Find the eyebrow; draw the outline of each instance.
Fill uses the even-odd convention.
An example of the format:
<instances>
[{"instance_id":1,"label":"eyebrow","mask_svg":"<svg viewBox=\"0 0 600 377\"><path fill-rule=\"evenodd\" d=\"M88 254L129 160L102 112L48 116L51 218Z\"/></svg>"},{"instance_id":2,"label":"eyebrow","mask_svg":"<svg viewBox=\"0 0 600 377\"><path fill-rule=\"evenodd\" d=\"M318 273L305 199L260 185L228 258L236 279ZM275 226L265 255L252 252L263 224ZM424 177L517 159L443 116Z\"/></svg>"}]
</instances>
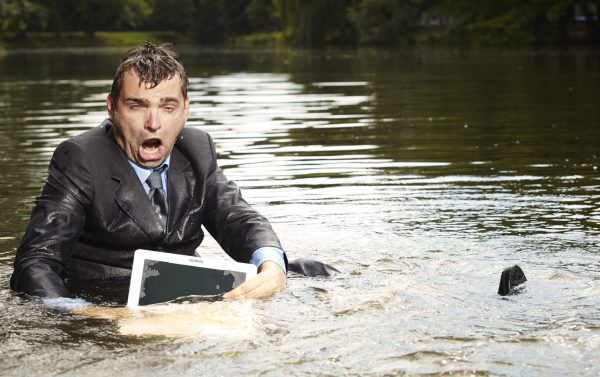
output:
<instances>
[{"instance_id":1,"label":"eyebrow","mask_svg":"<svg viewBox=\"0 0 600 377\"><path fill-rule=\"evenodd\" d=\"M160 103L162 104L176 102L174 103L178 103L180 102L179 99L178 99L174 97L163 97L165 98L161 98Z\"/></svg>"},{"instance_id":2,"label":"eyebrow","mask_svg":"<svg viewBox=\"0 0 600 377\"><path fill-rule=\"evenodd\" d=\"M138 104L144 105L148 105L149 103L150 102L146 99L142 98L128 97L130 98L124 98L123 101L126 102L132 102ZM165 97L160 99L160 104L163 105L166 103L173 103L173 102L177 103L181 102L175 97Z\"/></svg>"},{"instance_id":3,"label":"eyebrow","mask_svg":"<svg viewBox=\"0 0 600 377\"><path fill-rule=\"evenodd\" d=\"M139 98L135 98L129 97L131 98L125 98L124 97L123 102L133 102L133 103L145 105L148 104L149 101L145 99Z\"/></svg>"}]
</instances>

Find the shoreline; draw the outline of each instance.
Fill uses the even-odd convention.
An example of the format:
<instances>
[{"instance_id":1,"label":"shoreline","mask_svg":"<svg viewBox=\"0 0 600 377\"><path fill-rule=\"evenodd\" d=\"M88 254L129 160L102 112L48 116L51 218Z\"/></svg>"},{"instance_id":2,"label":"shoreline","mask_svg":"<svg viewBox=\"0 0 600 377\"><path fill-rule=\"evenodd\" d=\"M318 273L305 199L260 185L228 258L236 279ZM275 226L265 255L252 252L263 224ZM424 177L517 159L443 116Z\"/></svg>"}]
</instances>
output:
<instances>
[{"instance_id":1,"label":"shoreline","mask_svg":"<svg viewBox=\"0 0 600 377\"><path fill-rule=\"evenodd\" d=\"M157 43L190 44L195 43L191 37L173 32L157 32L153 31L131 32L108 32L100 31L91 36L83 32L68 32L59 34L51 33L32 33L26 37L18 38L10 38L0 40L0 55L10 51L32 49L30 50L62 48L79 48L83 47L90 48L122 47L124 48L139 44L147 40Z\"/></svg>"},{"instance_id":2,"label":"shoreline","mask_svg":"<svg viewBox=\"0 0 600 377\"><path fill-rule=\"evenodd\" d=\"M580 43L573 43L566 45L549 44L545 45L529 45L525 44L503 45L492 45L465 43L456 43L450 40L443 42L443 38L424 33L420 37L414 44L405 46L339 45L332 45L308 47L294 46L289 43L281 32L251 34L234 37L222 43L216 44L206 44L198 43L192 36L169 31L129 31L125 32L105 31L98 31L91 36L83 32L67 32L59 34L46 32L32 33L25 37L0 39L0 57L12 52L56 50L82 49L89 50L112 48L117 49L127 49L146 41L150 41L154 43L170 43L176 46L188 46L220 49L224 48L241 49L249 48L284 49L315 49L319 50L340 49L374 49L393 50L399 48L403 49L436 48L463 49L484 49L488 48L507 49L532 49L536 50L555 49L565 50L583 48L597 49L597 46Z\"/></svg>"}]
</instances>

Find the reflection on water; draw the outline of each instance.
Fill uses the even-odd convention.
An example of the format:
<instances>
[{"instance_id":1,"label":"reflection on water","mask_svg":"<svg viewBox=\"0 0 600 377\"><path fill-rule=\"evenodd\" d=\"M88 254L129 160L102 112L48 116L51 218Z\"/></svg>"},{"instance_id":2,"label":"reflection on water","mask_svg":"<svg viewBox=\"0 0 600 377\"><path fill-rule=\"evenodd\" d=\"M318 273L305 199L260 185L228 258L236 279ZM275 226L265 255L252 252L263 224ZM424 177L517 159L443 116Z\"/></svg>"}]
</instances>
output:
<instances>
[{"instance_id":1,"label":"reflection on water","mask_svg":"<svg viewBox=\"0 0 600 377\"><path fill-rule=\"evenodd\" d=\"M333 264L343 272L329 279L309 279L290 276L287 289L269 302L191 304L163 310L158 317L134 315L119 322L82 319L44 309L40 304L16 298L8 289L12 260L35 197L39 192L53 148L62 140L97 125L106 115L104 100L121 51L54 52L8 55L0 60L0 159L3 169L0 190L0 295L2 352L9 357L0 370L2 375L105 375L107 370L118 370L121 375L157 374L330 375L523 375L598 375L600 270L597 241L600 232L599 123L596 88L600 86L600 54L586 51L385 51L265 52L188 50L183 56L190 72L191 127L199 127L213 134L224 171L242 186L245 197L270 218L291 258L309 257ZM519 263L529 279L522 294L502 298L496 295L501 269ZM221 255L214 240L200 248L202 254Z\"/></svg>"}]
</instances>

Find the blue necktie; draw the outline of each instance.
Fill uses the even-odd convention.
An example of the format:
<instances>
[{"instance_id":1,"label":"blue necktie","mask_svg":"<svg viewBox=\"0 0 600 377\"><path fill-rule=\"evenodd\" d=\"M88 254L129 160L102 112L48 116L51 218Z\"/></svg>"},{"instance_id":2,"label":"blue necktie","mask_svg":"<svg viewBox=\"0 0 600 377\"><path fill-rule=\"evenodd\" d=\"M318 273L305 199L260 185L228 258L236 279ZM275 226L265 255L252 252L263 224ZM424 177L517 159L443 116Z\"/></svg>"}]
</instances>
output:
<instances>
[{"instance_id":1,"label":"blue necktie","mask_svg":"<svg viewBox=\"0 0 600 377\"><path fill-rule=\"evenodd\" d=\"M146 179L146 183L149 185L150 189L148 193L149 198L163 228L166 229L167 219L167 209L166 194L163 187L161 174L161 170L153 170L149 177Z\"/></svg>"}]
</instances>

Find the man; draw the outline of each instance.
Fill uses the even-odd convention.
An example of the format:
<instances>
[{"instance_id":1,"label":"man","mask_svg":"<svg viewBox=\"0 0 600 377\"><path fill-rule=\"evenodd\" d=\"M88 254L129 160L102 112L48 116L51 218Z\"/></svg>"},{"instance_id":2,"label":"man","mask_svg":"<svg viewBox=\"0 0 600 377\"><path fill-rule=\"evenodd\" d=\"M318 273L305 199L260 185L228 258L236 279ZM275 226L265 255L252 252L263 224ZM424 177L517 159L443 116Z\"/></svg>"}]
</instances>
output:
<instances>
[{"instance_id":1,"label":"man","mask_svg":"<svg viewBox=\"0 0 600 377\"><path fill-rule=\"evenodd\" d=\"M146 42L127 53L117 69L107 103L109 118L99 126L58 145L50 163L47 181L32 213L30 221L17 254L11 284L13 290L47 298L70 297L75 289L86 283L109 290L118 281L129 281L134 251L140 248L191 255L203 239L202 224L230 256L238 261L255 263L260 273L224 296L231 299L268 297L284 287L287 260L277 237L266 219L253 210L243 199L237 186L226 178L217 165L215 148L209 135L197 129L184 128L189 115L188 78L177 54L166 46L157 46Z\"/></svg>"}]
</instances>

